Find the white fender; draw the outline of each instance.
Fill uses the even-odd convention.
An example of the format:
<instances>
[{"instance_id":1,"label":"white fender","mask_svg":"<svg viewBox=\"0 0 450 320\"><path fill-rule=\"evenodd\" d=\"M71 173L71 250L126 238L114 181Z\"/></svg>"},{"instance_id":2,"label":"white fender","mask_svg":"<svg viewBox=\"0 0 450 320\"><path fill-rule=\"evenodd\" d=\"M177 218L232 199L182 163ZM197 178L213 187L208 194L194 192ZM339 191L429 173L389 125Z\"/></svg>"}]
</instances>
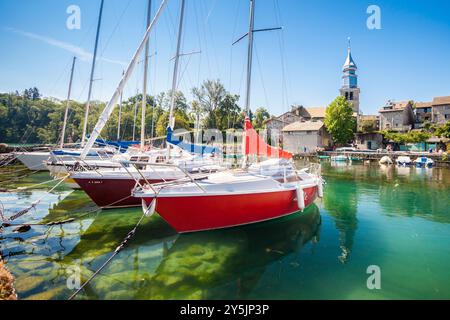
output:
<instances>
[{"instance_id":1,"label":"white fender","mask_svg":"<svg viewBox=\"0 0 450 320\"><path fill-rule=\"evenodd\" d=\"M156 207L156 198L154 198L151 203L148 207L144 199L142 199L142 205L143 211L146 216L151 216L155 213Z\"/></svg>"},{"instance_id":2,"label":"white fender","mask_svg":"<svg viewBox=\"0 0 450 320\"><path fill-rule=\"evenodd\" d=\"M305 207L305 200L303 188L301 186L297 186L296 192L297 194L297 198L298 206L301 211L303 211Z\"/></svg>"},{"instance_id":3,"label":"white fender","mask_svg":"<svg viewBox=\"0 0 450 320\"><path fill-rule=\"evenodd\" d=\"M320 177L318 180L318 196L321 198L323 198L323 181Z\"/></svg>"}]
</instances>

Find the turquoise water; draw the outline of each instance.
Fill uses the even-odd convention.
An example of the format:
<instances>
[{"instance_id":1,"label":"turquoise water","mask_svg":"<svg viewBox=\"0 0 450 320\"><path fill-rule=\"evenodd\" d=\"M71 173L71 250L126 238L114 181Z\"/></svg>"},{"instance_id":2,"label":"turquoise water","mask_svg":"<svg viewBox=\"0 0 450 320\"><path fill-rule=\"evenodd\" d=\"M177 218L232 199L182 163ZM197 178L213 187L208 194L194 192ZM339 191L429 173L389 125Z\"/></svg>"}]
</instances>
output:
<instances>
[{"instance_id":1,"label":"turquoise water","mask_svg":"<svg viewBox=\"0 0 450 320\"><path fill-rule=\"evenodd\" d=\"M450 299L450 196L450 169L427 169L404 168L338 164L335 168L325 161L322 171L326 182L324 198L303 212L285 218L246 227L184 235L178 235L157 215L145 220L130 243L77 298L82 299L433 299ZM4 229L0 236L1 249L9 268L16 278L16 288L21 299L67 299L74 291L66 286L73 273L80 273L83 281L105 261L141 216L140 208L103 211L97 211L95 206L82 192L61 188L49 195L45 192L46 186L37 190L0 194L7 216L28 206L34 201L43 197L39 206L18 220L24 222L40 223L76 217L75 222L51 227L35 225L26 233L13 233L11 228ZM371 265L379 266L381 289L370 290L367 286L367 268ZM21 185L27 185L48 179L45 173L27 178ZM12 177L3 173L0 179L5 180ZM9 188L19 185L9 183Z\"/></svg>"}]
</instances>

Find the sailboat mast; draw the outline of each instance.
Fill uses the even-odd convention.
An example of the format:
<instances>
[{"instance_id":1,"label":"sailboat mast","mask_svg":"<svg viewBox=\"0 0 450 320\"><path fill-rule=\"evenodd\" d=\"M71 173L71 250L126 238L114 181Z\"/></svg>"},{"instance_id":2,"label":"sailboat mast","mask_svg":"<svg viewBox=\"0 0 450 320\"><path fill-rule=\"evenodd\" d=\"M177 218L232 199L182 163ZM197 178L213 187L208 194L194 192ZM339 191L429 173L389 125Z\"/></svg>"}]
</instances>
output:
<instances>
[{"instance_id":1,"label":"sailboat mast","mask_svg":"<svg viewBox=\"0 0 450 320\"><path fill-rule=\"evenodd\" d=\"M246 93L245 110L248 117L250 113L250 105L251 87L252 71L253 49L254 20L255 0L250 0L250 18L249 22L248 41L248 47L247 70Z\"/></svg>"},{"instance_id":2,"label":"sailboat mast","mask_svg":"<svg viewBox=\"0 0 450 320\"><path fill-rule=\"evenodd\" d=\"M137 95L138 97L138 89L136 92L136 99L134 107L134 115L132 137L132 141L135 141L136 125L137 114L138 102Z\"/></svg>"},{"instance_id":3,"label":"sailboat mast","mask_svg":"<svg viewBox=\"0 0 450 320\"><path fill-rule=\"evenodd\" d=\"M123 90L120 95L119 104L118 124L117 131L117 141L120 141L121 125L122 112L123 94ZM124 71L123 70L122 76L124 75Z\"/></svg>"},{"instance_id":4,"label":"sailboat mast","mask_svg":"<svg viewBox=\"0 0 450 320\"><path fill-rule=\"evenodd\" d=\"M181 0L181 7L179 25L177 44L175 59L174 69L173 74L172 88L171 95L171 100L169 118L169 127L173 130L175 123L174 115L175 97L175 93L177 88L179 63L181 44L181 39L183 27L184 15L185 4L185 0Z\"/></svg>"},{"instance_id":5,"label":"sailboat mast","mask_svg":"<svg viewBox=\"0 0 450 320\"><path fill-rule=\"evenodd\" d=\"M148 39L145 46L144 68L143 91L142 96L142 100L141 131L141 137L140 150L143 151L145 147L145 122L146 116L147 94L148 65L149 55L149 41ZM151 11L152 1L150 0L148 1L147 16L147 28L149 27L151 20Z\"/></svg>"},{"instance_id":6,"label":"sailboat mast","mask_svg":"<svg viewBox=\"0 0 450 320\"><path fill-rule=\"evenodd\" d=\"M134 69L137 63L138 58L140 57L144 49L146 43L154 26L158 20L164 8L167 4L167 0L162 0L161 4L152 21L146 31L126 70L124 75L117 86L111 98L105 107L96 124L93 130L91 135L85 145L82 151L80 158L84 160L89 151L94 144L112 113L120 97L120 92L122 92L126 84L131 76Z\"/></svg>"},{"instance_id":7,"label":"sailboat mast","mask_svg":"<svg viewBox=\"0 0 450 320\"><path fill-rule=\"evenodd\" d=\"M61 135L60 148L63 148L65 137L65 132L67 124L68 114L70 103L70 101L72 86L74 71L75 64L76 60L76 58L74 55L72 65L70 78L69 83L68 93L66 103L66 105L64 117L63 126Z\"/></svg>"},{"instance_id":8,"label":"sailboat mast","mask_svg":"<svg viewBox=\"0 0 450 320\"><path fill-rule=\"evenodd\" d=\"M101 24L103 10L104 0L101 0L101 2L98 20L96 35L94 51L92 63L90 76L90 80L88 94L88 99L86 105L84 121L83 128L82 138L81 143L83 147L85 144L86 135L87 131L88 119L89 112L92 93L92 89L93 85L96 60L98 46L99 36Z\"/></svg>"}]
</instances>

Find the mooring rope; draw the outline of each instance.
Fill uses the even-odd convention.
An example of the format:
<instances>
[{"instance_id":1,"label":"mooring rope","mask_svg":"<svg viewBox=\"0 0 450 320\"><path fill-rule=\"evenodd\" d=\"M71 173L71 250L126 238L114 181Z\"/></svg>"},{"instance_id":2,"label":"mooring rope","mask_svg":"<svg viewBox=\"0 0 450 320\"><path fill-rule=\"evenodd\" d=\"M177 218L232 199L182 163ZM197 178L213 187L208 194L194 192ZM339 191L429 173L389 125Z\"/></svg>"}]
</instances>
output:
<instances>
[{"instance_id":1,"label":"mooring rope","mask_svg":"<svg viewBox=\"0 0 450 320\"><path fill-rule=\"evenodd\" d=\"M23 178L25 178L34 174L40 171L41 170L37 170L19 177L16 177L12 179L4 181L0 181L2 184L6 183L6 184L11 182L15 182Z\"/></svg>"},{"instance_id":2,"label":"mooring rope","mask_svg":"<svg viewBox=\"0 0 450 320\"><path fill-rule=\"evenodd\" d=\"M135 234L137 229L143 220L146 215L145 211L137 223L134 227L116 248L112 254L91 276L88 280L83 283L80 288L69 297L68 300L72 300L83 290L85 286L91 282L113 259L126 245L132 238Z\"/></svg>"},{"instance_id":3,"label":"mooring rope","mask_svg":"<svg viewBox=\"0 0 450 320\"><path fill-rule=\"evenodd\" d=\"M24 209L18 212L9 218L7 221L12 221L22 216L27 213L32 209L36 207L45 197L46 196L44 196L39 199L33 202L30 207ZM46 193L50 193L58 187L68 176L67 174L66 176L58 180L61 180Z\"/></svg>"}]
</instances>

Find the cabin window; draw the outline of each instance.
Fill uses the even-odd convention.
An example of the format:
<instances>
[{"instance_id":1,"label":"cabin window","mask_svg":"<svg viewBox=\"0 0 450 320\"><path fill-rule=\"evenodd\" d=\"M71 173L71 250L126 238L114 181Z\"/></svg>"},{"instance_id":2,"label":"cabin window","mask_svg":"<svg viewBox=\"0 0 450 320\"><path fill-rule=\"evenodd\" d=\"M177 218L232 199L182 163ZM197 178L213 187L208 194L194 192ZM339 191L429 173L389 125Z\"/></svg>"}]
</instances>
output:
<instances>
[{"instance_id":1,"label":"cabin window","mask_svg":"<svg viewBox=\"0 0 450 320\"><path fill-rule=\"evenodd\" d=\"M156 159L156 163L162 163L166 161L166 157L164 156L158 156Z\"/></svg>"}]
</instances>

